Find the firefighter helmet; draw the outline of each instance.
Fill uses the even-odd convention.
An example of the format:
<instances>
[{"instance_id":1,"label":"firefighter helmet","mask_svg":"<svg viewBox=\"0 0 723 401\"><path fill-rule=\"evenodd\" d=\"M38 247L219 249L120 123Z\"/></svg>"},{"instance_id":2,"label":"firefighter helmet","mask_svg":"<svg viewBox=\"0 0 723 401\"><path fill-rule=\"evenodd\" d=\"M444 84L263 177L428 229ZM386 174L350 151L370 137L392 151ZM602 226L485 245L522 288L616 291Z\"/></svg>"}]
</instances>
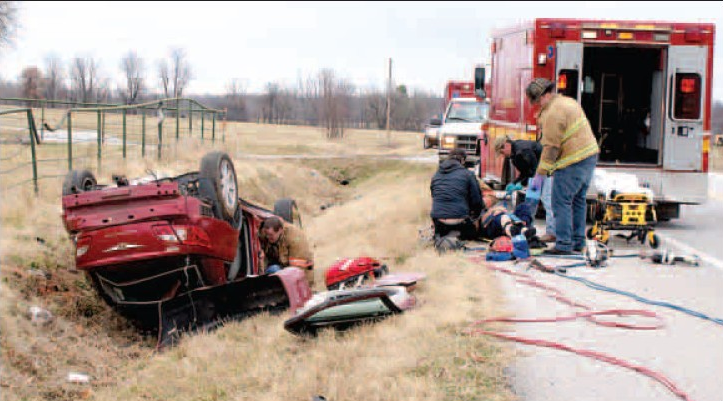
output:
<instances>
[{"instance_id":1,"label":"firefighter helmet","mask_svg":"<svg viewBox=\"0 0 723 401\"><path fill-rule=\"evenodd\" d=\"M541 97L545 94L552 91L554 88L554 83L547 79L543 78L536 78L528 85L525 91L526 95L531 102L534 103L538 102Z\"/></svg>"}]
</instances>

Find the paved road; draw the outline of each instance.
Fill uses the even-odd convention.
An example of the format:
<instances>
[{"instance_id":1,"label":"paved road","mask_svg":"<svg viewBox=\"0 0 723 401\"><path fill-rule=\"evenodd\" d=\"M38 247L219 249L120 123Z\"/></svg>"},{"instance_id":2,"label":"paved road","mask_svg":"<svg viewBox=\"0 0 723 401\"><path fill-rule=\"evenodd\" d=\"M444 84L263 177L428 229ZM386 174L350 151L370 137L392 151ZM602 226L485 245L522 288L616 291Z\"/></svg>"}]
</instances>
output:
<instances>
[{"instance_id":1,"label":"paved road","mask_svg":"<svg viewBox=\"0 0 723 401\"><path fill-rule=\"evenodd\" d=\"M532 275L546 283L555 285L573 298L598 309L623 308L652 310L665 318L666 328L653 331L635 331L597 326L587 321L578 321L565 323L519 324L513 326L513 334L561 342L571 346L601 351L645 366L663 373L689 395L692 401L723 401L723 383L720 379L720 370L723 366L723 326L664 308L648 306L622 296L593 290L579 283L536 271ZM723 319L723 222L723 201L713 199L709 204L683 207L681 219L662 224L657 230L663 238L663 245L679 251L697 250L704 258L702 267L652 265L636 259L616 259L605 269L571 269L568 274L585 277L601 284L636 293L644 297L681 305ZM576 400L639 400L662 401L679 399L660 384L638 373L561 351L518 344L519 356L511 370L512 386L523 401ZM548 298L540 291L516 283L507 276L498 275L507 294L511 313L517 316L552 316L569 314L569 309ZM611 245L620 250L629 249L624 240L614 239Z\"/></svg>"},{"instance_id":2,"label":"paved road","mask_svg":"<svg viewBox=\"0 0 723 401\"><path fill-rule=\"evenodd\" d=\"M683 206L681 212L681 218L660 224L658 231L665 237L673 239L673 245L690 247L719 261L715 264L711 260L707 261L723 270L723 200L711 199L705 205Z\"/></svg>"}]
</instances>

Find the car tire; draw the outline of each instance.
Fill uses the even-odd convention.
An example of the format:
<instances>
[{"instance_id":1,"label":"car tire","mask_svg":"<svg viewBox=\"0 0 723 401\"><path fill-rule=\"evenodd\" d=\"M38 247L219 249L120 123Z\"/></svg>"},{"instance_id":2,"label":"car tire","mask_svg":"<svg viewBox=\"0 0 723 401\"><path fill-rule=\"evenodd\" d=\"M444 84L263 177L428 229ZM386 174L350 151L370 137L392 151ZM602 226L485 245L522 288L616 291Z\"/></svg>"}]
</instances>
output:
<instances>
[{"instance_id":1,"label":"car tire","mask_svg":"<svg viewBox=\"0 0 723 401\"><path fill-rule=\"evenodd\" d=\"M94 176L88 169L84 170L73 170L67 173L64 179L62 189L62 194L63 196L81 193L82 192L92 191L97 184L96 178Z\"/></svg>"},{"instance_id":2,"label":"car tire","mask_svg":"<svg viewBox=\"0 0 723 401\"><path fill-rule=\"evenodd\" d=\"M294 199L287 198L283 198L276 201L274 205L274 209L273 213L289 223L297 225L302 228L302 225L300 215L298 211L298 207Z\"/></svg>"},{"instance_id":3,"label":"car tire","mask_svg":"<svg viewBox=\"0 0 723 401\"><path fill-rule=\"evenodd\" d=\"M237 219L239 204L238 183L233 162L229 156L224 152L217 151L206 154L201 161L199 178L207 180L213 188L215 193L215 203L221 218L231 221Z\"/></svg>"}]
</instances>

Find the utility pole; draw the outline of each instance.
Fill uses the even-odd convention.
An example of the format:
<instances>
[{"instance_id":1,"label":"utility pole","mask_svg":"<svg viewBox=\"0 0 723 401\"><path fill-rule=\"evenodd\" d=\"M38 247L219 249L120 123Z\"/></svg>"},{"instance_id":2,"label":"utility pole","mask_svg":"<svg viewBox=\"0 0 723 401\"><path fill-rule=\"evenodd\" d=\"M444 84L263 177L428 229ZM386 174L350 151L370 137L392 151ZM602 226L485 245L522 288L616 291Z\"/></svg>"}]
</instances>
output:
<instances>
[{"instance_id":1,"label":"utility pole","mask_svg":"<svg viewBox=\"0 0 723 401\"><path fill-rule=\"evenodd\" d=\"M387 101L386 120L387 142L387 146L391 146L390 120L391 101L392 81L392 58L389 58L388 84L387 89Z\"/></svg>"}]
</instances>

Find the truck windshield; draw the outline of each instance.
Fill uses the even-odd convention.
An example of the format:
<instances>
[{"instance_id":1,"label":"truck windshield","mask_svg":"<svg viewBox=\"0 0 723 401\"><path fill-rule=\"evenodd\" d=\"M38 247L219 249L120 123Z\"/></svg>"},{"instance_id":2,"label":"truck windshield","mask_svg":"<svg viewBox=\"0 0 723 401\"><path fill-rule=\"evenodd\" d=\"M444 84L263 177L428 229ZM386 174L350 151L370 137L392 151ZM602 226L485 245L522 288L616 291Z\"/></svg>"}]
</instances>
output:
<instances>
[{"instance_id":1,"label":"truck windshield","mask_svg":"<svg viewBox=\"0 0 723 401\"><path fill-rule=\"evenodd\" d=\"M447 116L446 120L449 121L476 122L484 122L488 117L488 104L475 102L466 102L464 103L461 102L457 103L452 103Z\"/></svg>"}]
</instances>

